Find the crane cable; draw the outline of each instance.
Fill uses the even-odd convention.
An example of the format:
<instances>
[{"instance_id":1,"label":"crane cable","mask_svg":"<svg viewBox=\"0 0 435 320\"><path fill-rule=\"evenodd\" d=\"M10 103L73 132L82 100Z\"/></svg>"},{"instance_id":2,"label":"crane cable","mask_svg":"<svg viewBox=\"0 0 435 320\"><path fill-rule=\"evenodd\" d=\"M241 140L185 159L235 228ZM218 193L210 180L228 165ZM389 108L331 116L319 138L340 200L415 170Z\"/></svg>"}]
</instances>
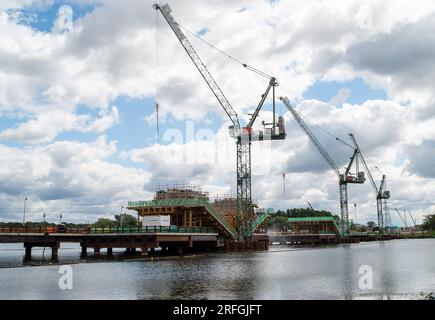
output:
<instances>
[{"instance_id":1,"label":"crane cable","mask_svg":"<svg viewBox=\"0 0 435 320\"><path fill-rule=\"evenodd\" d=\"M302 118L312 125L316 127L327 134L328 135L338 142L352 149L355 149L355 147L346 142L342 139L333 134L316 123L314 121L310 120L306 117L300 113L299 113Z\"/></svg>"},{"instance_id":2,"label":"crane cable","mask_svg":"<svg viewBox=\"0 0 435 320\"><path fill-rule=\"evenodd\" d=\"M188 33L222 54L228 58L243 66L245 68L255 73L268 79L272 79L273 77L264 72L249 65L240 61L207 41L188 29L181 24L177 23L178 26L183 29ZM337 141L350 148L353 149L355 148L349 144L342 139L334 135L319 125L309 120L301 114L301 117L327 134Z\"/></svg>"},{"instance_id":3,"label":"crane cable","mask_svg":"<svg viewBox=\"0 0 435 320\"><path fill-rule=\"evenodd\" d=\"M157 10L156 9L155 16L155 71L155 100L156 104L155 107L156 121L156 125L157 143L159 156L161 154L160 141L160 131L159 114L160 110L159 101L160 93L159 88L160 90L159 73L159 39L158 35L159 29L159 19Z\"/></svg>"},{"instance_id":4,"label":"crane cable","mask_svg":"<svg viewBox=\"0 0 435 320\"><path fill-rule=\"evenodd\" d=\"M352 150L356 148L355 147L346 142L342 139L333 134L319 125L302 114L303 113L298 112L298 113L300 116L302 118L307 122L313 126L317 127L319 129L324 132L335 140L352 149Z\"/></svg>"},{"instance_id":5,"label":"crane cable","mask_svg":"<svg viewBox=\"0 0 435 320\"><path fill-rule=\"evenodd\" d=\"M185 31L201 41L211 47L225 56L230 59L241 65L245 68L259 75L268 79L272 79L273 77L264 72L245 63L244 63L237 59L220 49L215 46L199 36L182 25L178 23L177 24L178 26L185 30Z\"/></svg>"}]
</instances>

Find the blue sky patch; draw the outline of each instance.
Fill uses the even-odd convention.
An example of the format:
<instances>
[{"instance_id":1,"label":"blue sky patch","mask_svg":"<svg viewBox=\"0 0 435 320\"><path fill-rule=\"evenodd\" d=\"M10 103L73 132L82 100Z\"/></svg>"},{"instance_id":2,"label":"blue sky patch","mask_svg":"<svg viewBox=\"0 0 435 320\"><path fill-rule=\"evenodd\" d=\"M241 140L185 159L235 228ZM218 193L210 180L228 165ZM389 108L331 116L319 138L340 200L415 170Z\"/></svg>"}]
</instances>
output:
<instances>
[{"instance_id":1,"label":"blue sky patch","mask_svg":"<svg viewBox=\"0 0 435 320\"><path fill-rule=\"evenodd\" d=\"M42 32L51 32L53 25L55 21L60 7L67 5L73 9L73 22L91 12L95 9L96 5L82 4L75 3L74 1L63 0L54 1L51 6L48 0L46 5L39 7L34 5L25 7L24 9L14 10L16 9L7 10L7 13L11 16L17 17L17 22L32 27L32 28Z\"/></svg>"},{"instance_id":2,"label":"blue sky patch","mask_svg":"<svg viewBox=\"0 0 435 320\"><path fill-rule=\"evenodd\" d=\"M323 81L319 81L313 84L304 94L304 99L314 99L328 103L339 93L341 89L349 89L349 94L346 100L346 103L353 104L361 104L368 100L374 100L378 99L385 100L387 99L387 93L383 90L373 88L366 84L364 80L360 78L358 78L351 81L343 82L332 81L328 82Z\"/></svg>"}]
</instances>

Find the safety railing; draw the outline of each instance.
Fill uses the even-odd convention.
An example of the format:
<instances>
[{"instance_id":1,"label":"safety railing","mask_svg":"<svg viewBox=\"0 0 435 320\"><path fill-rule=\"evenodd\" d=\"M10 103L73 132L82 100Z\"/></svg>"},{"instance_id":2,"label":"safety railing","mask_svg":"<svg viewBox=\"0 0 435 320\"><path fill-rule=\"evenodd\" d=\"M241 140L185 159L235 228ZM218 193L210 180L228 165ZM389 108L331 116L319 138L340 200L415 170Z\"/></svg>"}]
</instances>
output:
<instances>
[{"instance_id":1,"label":"safety railing","mask_svg":"<svg viewBox=\"0 0 435 320\"><path fill-rule=\"evenodd\" d=\"M336 232L332 231L324 231L322 230L318 232L319 234L324 235L336 235Z\"/></svg>"},{"instance_id":2,"label":"safety railing","mask_svg":"<svg viewBox=\"0 0 435 320\"><path fill-rule=\"evenodd\" d=\"M27 227L0 227L0 234L3 233L79 233L79 234L83 233L87 233L89 228L83 227L59 227L55 226L33 227L29 227L25 226Z\"/></svg>"},{"instance_id":3,"label":"safety railing","mask_svg":"<svg viewBox=\"0 0 435 320\"><path fill-rule=\"evenodd\" d=\"M213 228L204 226L205 227L188 227L172 226L168 227L162 226L147 226L145 227L133 227L115 228L95 228L93 227L89 229L89 233L95 234L96 233L217 233Z\"/></svg>"},{"instance_id":4,"label":"safety railing","mask_svg":"<svg viewBox=\"0 0 435 320\"><path fill-rule=\"evenodd\" d=\"M144 227L125 227L121 228L117 227L93 227L81 228L73 227L61 229L57 229L52 227L39 227L35 228L25 227L4 227L0 228L0 234L11 233L18 233L22 234L27 233L55 233L78 234L112 233L155 233L159 232L164 233L216 233L216 230L211 227L206 226L200 227L188 227L172 226L168 227L158 226L148 226Z\"/></svg>"}]
</instances>

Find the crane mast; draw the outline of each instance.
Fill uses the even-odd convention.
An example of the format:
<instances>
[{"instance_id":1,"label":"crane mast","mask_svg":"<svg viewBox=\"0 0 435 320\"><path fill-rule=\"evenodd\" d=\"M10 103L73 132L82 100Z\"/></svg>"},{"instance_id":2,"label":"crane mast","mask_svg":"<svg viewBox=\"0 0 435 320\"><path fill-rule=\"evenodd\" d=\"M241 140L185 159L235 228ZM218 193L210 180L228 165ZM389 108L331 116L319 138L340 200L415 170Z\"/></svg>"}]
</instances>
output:
<instances>
[{"instance_id":1,"label":"crane mast","mask_svg":"<svg viewBox=\"0 0 435 320\"><path fill-rule=\"evenodd\" d=\"M237 114L232 106L204 64L187 38L182 31L179 24L175 20L171 14L171 9L168 4L154 4L153 8L160 11L190 58L217 99L230 119L232 124L229 128L230 136L236 140L237 157L236 158L237 180L237 195L238 211L236 216L239 239L247 238L251 236L251 226L253 213L251 175L251 141L274 140L280 140L286 137L283 119L281 116L277 124L275 120L275 88L278 84L275 78L262 74L270 79L269 84L247 126L241 128ZM273 115L272 128L265 134L261 131L257 134L253 132L252 127L271 89L273 93ZM243 63L245 68L258 73L259 71Z\"/></svg>"},{"instance_id":2,"label":"crane mast","mask_svg":"<svg viewBox=\"0 0 435 320\"><path fill-rule=\"evenodd\" d=\"M377 186L370 171L357 142L353 134L350 133L349 135L356 149L358 149L360 158L361 158L363 165L371 183L372 187L376 194L377 206L377 216L379 231L382 234L384 231L384 229L390 222L384 223L384 212L385 214L385 218L388 218L388 214L387 201L390 197L390 192L385 190L386 186L386 177L387 176L383 175L379 188Z\"/></svg>"},{"instance_id":3,"label":"crane mast","mask_svg":"<svg viewBox=\"0 0 435 320\"><path fill-rule=\"evenodd\" d=\"M287 97L280 97L280 99L284 104L313 144L335 173L339 179L340 205L341 222L342 234L347 236L349 225L348 200L347 187L347 183L362 183L365 181L364 172L359 172L357 163L357 176L355 177L349 174L353 163L357 158L359 152L357 148L355 148L352 156L351 156L349 164L343 174L340 171L335 163L326 150L325 150L316 137L293 107Z\"/></svg>"}]
</instances>

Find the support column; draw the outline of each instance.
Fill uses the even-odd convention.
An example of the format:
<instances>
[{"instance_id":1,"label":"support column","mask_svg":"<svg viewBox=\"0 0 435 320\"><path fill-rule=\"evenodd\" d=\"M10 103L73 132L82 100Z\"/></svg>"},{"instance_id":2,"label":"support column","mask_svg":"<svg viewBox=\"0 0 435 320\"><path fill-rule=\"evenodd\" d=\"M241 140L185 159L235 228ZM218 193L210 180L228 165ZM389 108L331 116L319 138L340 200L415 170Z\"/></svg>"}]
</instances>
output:
<instances>
[{"instance_id":1,"label":"support column","mask_svg":"<svg viewBox=\"0 0 435 320\"><path fill-rule=\"evenodd\" d=\"M24 243L25 251L25 256L24 260L26 261L30 261L31 259L31 253L32 247L30 243Z\"/></svg>"},{"instance_id":2,"label":"support column","mask_svg":"<svg viewBox=\"0 0 435 320\"><path fill-rule=\"evenodd\" d=\"M58 245L56 246L57 245L51 247L52 254L51 257L52 262L53 261L59 260L58 259L58 251L59 247Z\"/></svg>"},{"instance_id":3,"label":"support column","mask_svg":"<svg viewBox=\"0 0 435 320\"><path fill-rule=\"evenodd\" d=\"M113 256L113 248L107 248L107 255L111 256L112 254Z\"/></svg>"},{"instance_id":4,"label":"support column","mask_svg":"<svg viewBox=\"0 0 435 320\"><path fill-rule=\"evenodd\" d=\"M87 255L87 247L85 243L81 243L81 255L82 257L86 257Z\"/></svg>"}]
</instances>

